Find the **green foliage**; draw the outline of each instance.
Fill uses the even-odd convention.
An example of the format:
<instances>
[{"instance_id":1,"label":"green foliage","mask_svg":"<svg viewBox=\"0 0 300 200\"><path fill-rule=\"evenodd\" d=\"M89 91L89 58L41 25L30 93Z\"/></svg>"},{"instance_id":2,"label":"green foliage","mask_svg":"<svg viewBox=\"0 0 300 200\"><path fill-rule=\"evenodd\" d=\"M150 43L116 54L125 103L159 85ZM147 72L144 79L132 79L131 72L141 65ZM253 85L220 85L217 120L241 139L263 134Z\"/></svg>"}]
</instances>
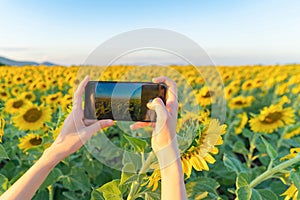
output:
<instances>
[{"instance_id":1,"label":"green foliage","mask_svg":"<svg viewBox=\"0 0 300 200\"><path fill-rule=\"evenodd\" d=\"M0 145L0 159L8 159L9 158L5 150L1 144Z\"/></svg>"},{"instance_id":2,"label":"green foliage","mask_svg":"<svg viewBox=\"0 0 300 200\"><path fill-rule=\"evenodd\" d=\"M219 183L213 179L205 177L201 177L193 179L187 183L186 184L186 189L188 196L188 198L192 199L196 199L198 196L204 194L202 193L208 192L208 193L205 199L218 199L219 197L219 196L216 190L217 190L218 187L220 187Z\"/></svg>"}]
</instances>

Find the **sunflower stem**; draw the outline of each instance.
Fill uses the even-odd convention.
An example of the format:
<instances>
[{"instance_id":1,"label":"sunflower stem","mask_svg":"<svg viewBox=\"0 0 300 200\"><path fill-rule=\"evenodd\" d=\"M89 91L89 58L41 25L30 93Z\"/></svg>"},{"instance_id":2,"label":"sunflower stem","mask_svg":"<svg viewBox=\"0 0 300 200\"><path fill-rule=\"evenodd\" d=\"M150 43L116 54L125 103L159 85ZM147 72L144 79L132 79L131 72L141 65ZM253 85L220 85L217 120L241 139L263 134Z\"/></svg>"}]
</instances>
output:
<instances>
[{"instance_id":1,"label":"sunflower stem","mask_svg":"<svg viewBox=\"0 0 300 200\"><path fill-rule=\"evenodd\" d=\"M257 133L254 133L254 134L250 142L249 152L247 156L248 160L247 158L247 167L250 168L251 166L253 154L255 147L255 142L257 138Z\"/></svg>"},{"instance_id":2,"label":"sunflower stem","mask_svg":"<svg viewBox=\"0 0 300 200\"><path fill-rule=\"evenodd\" d=\"M277 143L277 150L276 148L277 152L278 152L283 140L287 130L287 126L285 126L281 134L280 133L280 137Z\"/></svg>"},{"instance_id":3,"label":"sunflower stem","mask_svg":"<svg viewBox=\"0 0 300 200\"><path fill-rule=\"evenodd\" d=\"M280 164L273 168L269 169L263 173L259 176L254 179L250 184L250 187L253 188L255 187L262 182L272 177L272 175L294 164L298 162L300 162L300 154L297 155L297 156Z\"/></svg>"},{"instance_id":4,"label":"sunflower stem","mask_svg":"<svg viewBox=\"0 0 300 200\"><path fill-rule=\"evenodd\" d=\"M47 188L49 192L49 200L53 200L54 198L53 185L49 185Z\"/></svg>"},{"instance_id":5,"label":"sunflower stem","mask_svg":"<svg viewBox=\"0 0 300 200\"><path fill-rule=\"evenodd\" d=\"M141 169L138 174L139 175L146 173L148 169L149 169L152 162L155 156L155 155L152 150L152 152L149 155L146 161L142 163L144 164L143 165ZM134 197L138 189L139 184L138 186L139 181L135 181L134 181L131 186L130 191L128 195L127 200L131 200L135 198ZM142 157L144 157L143 153L142 152ZM139 180L139 178L137 179Z\"/></svg>"}]
</instances>

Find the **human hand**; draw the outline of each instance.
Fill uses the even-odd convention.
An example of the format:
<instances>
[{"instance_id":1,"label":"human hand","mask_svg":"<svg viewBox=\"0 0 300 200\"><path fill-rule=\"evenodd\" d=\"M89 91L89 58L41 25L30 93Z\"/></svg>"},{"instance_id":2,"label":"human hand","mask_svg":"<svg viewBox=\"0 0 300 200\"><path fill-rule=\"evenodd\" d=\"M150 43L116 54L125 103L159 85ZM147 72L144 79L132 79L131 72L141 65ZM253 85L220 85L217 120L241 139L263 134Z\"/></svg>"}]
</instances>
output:
<instances>
[{"instance_id":1,"label":"human hand","mask_svg":"<svg viewBox=\"0 0 300 200\"><path fill-rule=\"evenodd\" d=\"M106 127L112 126L114 124L113 120L107 119L109 120L90 120L84 119L84 116L82 106L82 96L84 89L87 84L89 80L89 76L86 76L84 80L80 83L74 95L73 104L73 108L71 112L65 120L62 128L60 133L52 145L48 148L46 153L50 154L56 158L54 159L58 162L76 151L81 148L81 147L86 141L90 139L93 134L102 129Z\"/></svg>"},{"instance_id":2,"label":"human hand","mask_svg":"<svg viewBox=\"0 0 300 200\"><path fill-rule=\"evenodd\" d=\"M167 85L168 89L167 88L167 93L166 106L160 98L155 98L152 102L147 104L148 108L155 111L157 116L156 123L150 122L136 122L129 127L134 130L147 126L153 126L153 131L151 141L152 148L154 152L158 152L163 149L169 145L173 148L178 148L176 137L176 133L177 119L178 111L177 90L176 83L168 77L161 76L163 77L154 78L152 81L156 83L163 82Z\"/></svg>"}]
</instances>

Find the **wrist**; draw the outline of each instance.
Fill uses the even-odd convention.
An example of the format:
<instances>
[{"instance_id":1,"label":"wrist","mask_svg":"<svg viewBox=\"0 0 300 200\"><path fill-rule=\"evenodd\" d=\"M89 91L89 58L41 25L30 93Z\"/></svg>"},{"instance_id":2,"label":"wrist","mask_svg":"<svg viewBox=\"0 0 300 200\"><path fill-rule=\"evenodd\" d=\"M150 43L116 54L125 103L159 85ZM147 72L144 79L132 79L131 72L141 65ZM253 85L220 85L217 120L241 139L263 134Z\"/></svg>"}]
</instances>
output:
<instances>
[{"instance_id":1,"label":"wrist","mask_svg":"<svg viewBox=\"0 0 300 200\"><path fill-rule=\"evenodd\" d=\"M176 161L180 160L180 153L177 142L176 137L174 137L171 142L167 145L161 148L157 151L155 151L156 156L158 160L160 167L161 170L169 166L175 162L178 162Z\"/></svg>"},{"instance_id":2,"label":"wrist","mask_svg":"<svg viewBox=\"0 0 300 200\"><path fill-rule=\"evenodd\" d=\"M41 159L46 161L48 166L54 168L62 159L59 158L59 157L53 148L51 148L51 146L45 150L42 155Z\"/></svg>"}]
</instances>

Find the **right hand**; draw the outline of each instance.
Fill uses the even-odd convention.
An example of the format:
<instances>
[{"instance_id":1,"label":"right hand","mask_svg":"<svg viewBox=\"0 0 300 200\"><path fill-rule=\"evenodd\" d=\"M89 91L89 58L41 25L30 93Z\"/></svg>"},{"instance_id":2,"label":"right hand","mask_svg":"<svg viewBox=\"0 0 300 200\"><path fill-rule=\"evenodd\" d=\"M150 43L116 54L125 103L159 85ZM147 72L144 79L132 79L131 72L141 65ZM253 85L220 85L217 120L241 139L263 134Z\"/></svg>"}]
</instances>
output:
<instances>
[{"instance_id":1,"label":"right hand","mask_svg":"<svg viewBox=\"0 0 300 200\"><path fill-rule=\"evenodd\" d=\"M176 83L168 77L162 76L163 77L154 78L152 81L156 83L163 82L167 85L168 89L167 88L167 93L166 106L160 98L155 98L152 102L147 104L148 109L155 111L157 116L156 123L150 122L136 122L129 127L133 130L135 130L146 126L150 126L154 127L151 140L152 149L157 152L167 146L176 142L177 149L178 147L176 137L176 133L177 119L178 111L177 90Z\"/></svg>"}]
</instances>

